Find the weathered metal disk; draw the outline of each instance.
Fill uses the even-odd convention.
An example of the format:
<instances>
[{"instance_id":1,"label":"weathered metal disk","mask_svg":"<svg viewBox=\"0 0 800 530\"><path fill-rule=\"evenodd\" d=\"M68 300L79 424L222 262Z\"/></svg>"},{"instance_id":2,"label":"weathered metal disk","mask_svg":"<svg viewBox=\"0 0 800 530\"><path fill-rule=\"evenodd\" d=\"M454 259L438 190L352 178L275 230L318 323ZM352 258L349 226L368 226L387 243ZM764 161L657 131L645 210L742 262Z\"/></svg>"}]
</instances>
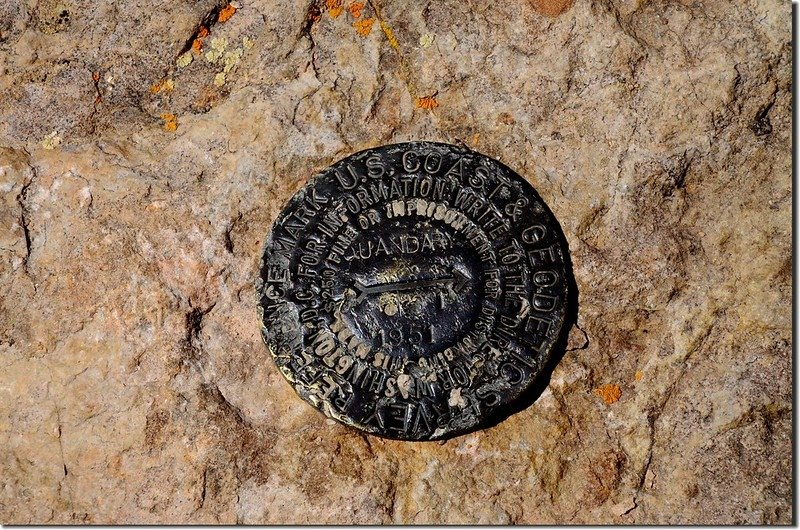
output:
<instances>
[{"instance_id":1,"label":"weathered metal disk","mask_svg":"<svg viewBox=\"0 0 800 530\"><path fill-rule=\"evenodd\" d=\"M420 440L444 438L475 429L509 410L541 377L564 327L568 303L568 254L557 221L529 184L497 161L463 148L444 144L419 142L384 146L350 155L317 175L291 199L276 220L264 248L258 288L263 337L281 371L302 398L335 420L379 436Z\"/></svg>"}]
</instances>

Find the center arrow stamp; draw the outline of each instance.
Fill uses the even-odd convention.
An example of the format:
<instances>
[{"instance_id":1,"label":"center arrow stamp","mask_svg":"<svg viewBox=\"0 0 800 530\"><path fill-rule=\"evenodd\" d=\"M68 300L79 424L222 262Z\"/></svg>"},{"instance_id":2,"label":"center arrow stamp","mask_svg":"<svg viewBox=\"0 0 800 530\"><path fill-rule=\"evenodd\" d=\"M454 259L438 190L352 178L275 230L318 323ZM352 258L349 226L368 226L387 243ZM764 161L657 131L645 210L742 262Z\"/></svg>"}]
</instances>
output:
<instances>
[{"instance_id":1,"label":"center arrow stamp","mask_svg":"<svg viewBox=\"0 0 800 530\"><path fill-rule=\"evenodd\" d=\"M360 303L368 295L379 294L389 292L414 291L431 287L446 287L455 295L461 292L467 284L470 278L461 272L454 268L451 276L439 278L412 280L408 280L367 285L358 280L355 281L353 288L356 293L355 303Z\"/></svg>"}]
</instances>

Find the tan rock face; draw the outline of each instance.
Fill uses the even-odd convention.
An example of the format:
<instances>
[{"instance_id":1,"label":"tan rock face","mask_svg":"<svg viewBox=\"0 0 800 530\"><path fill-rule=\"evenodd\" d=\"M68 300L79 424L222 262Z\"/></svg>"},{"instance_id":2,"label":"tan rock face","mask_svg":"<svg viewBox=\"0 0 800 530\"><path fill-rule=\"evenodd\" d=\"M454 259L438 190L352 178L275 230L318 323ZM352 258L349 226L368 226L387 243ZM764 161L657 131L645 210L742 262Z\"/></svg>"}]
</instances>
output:
<instances>
[{"instance_id":1,"label":"tan rock face","mask_svg":"<svg viewBox=\"0 0 800 530\"><path fill-rule=\"evenodd\" d=\"M225 22L218 21L225 4L57 0L0 5L0 416L0 523L787 523L791 521L791 355L790 6L783 2L550 1L375 3L240 1ZM261 343L253 289L261 245L281 205L313 172L358 149L411 139L462 142L504 162L532 182L563 225L580 294L578 324L545 392L533 405L495 427L441 443L407 443L368 437L328 421L294 395Z\"/></svg>"}]
</instances>

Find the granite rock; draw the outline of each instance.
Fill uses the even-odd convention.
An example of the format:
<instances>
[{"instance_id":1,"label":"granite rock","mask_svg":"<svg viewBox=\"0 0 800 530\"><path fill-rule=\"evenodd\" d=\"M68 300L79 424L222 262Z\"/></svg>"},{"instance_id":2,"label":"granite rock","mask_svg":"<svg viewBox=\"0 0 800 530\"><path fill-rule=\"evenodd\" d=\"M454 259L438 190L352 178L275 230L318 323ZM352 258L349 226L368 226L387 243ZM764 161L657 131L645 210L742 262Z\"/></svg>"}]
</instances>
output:
<instances>
[{"instance_id":1,"label":"granite rock","mask_svg":"<svg viewBox=\"0 0 800 530\"><path fill-rule=\"evenodd\" d=\"M627 0L515 0L499 3L444 1L426 3L238 0L232 7L210 0L166 4L153 0L25 0L0 5L0 359L0 523L788 523L792 521L791 249L791 5L775 0L734 2ZM529 180L559 218L571 251L579 298L577 325L547 388L534 404L492 428L439 443L409 443L366 436L330 421L299 399L278 372L260 338L254 288L261 245L281 205L316 171L356 150L409 139L461 143L501 160ZM612 399L604 399L603 385L618 385Z\"/></svg>"}]
</instances>

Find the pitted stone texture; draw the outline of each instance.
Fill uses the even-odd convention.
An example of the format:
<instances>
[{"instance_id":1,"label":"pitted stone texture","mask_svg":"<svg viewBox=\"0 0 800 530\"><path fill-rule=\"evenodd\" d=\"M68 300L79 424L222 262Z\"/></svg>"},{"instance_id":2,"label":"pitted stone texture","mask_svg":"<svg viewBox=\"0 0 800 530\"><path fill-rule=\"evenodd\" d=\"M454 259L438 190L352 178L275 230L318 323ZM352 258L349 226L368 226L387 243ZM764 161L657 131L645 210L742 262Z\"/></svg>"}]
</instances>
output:
<instances>
[{"instance_id":1,"label":"pitted stone texture","mask_svg":"<svg viewBox=\"0 0 800 530\"><path fill-rule=\"evenodd\" d=\"M183 69L175 63L214 2L170 6L150 0L96 3L65 0L0 6L0 225L0 520L4 523L391 523L787 523L791 521L791 353L790 6L781 2L516 1L482 5L447 0L418 6L377 1L362 8L361 19L378 18L365 38L357 34L347 1L336 19L323 3L242 1L229 22L213 24L203 54L214 38L227 39L223 53L243 51L221 86L214 82L225 66L198 56ZM261 345L253 288L263 238L282 205L314 172L358 149L407 140L462 142L509 165L532 183L563 225L580 294L578 325L548 387L536 403L495 427L441 443L387 442L334 425L295 396ZM593 391L606 383L621 386L620 400L608 405ZM167 132L162 114L176 115L177 131ZM151 89L165 79L175 82L172 92ZM416 107L424 96L434 96L438 106Z\"/></svg>"}]
</instances>

